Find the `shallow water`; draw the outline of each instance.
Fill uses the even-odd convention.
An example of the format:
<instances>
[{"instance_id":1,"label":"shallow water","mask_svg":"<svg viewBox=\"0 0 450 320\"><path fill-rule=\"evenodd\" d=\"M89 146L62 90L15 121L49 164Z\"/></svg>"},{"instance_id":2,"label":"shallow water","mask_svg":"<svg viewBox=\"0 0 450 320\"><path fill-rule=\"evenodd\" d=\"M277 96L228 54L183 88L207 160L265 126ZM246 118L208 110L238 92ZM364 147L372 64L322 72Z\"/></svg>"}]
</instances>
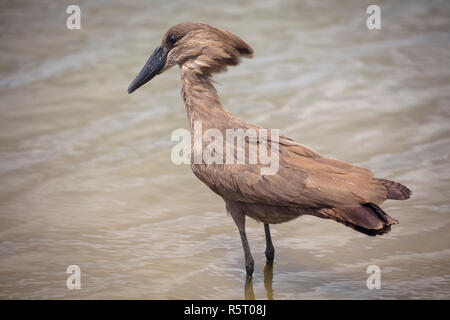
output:
<instances>
[{"instance_id":1,"label":"shallow water","mask_svg":"<svg viewBox=\"0 0 450 320\"><path fill-rule=\"evenodd\" d=\"M381 1L382 30L368 30L365 23L368 1L231 1L214 3L204 0L194 4L172 1L81 1L81 30L66 29L66 8L72 1L17 1L0 6L0 298L65 299L78 298L173 299L241 299L247 297L283 299L404 298L450 298L450 159L450 7L448 1ZM264 226L248 220L247 232L256 265L252 288L244 287L243 253L237 229L225 210L224 202L196 179L188 165L175 166L170 160L172 130L189 127L180 93L179 70L171 70L129 96L125 90L167 29L180 21L202 21L237 33L255 49L255 58L216 77L221 101L234 115L259 125L274 128L323 154L370 168L377 176L399 181L413 189L413 198L403 202L387 201L382 207L400 222L388 235L372 239L334 222L307 216L272 228L276 254L273 274L264 273ZM66 289L67 266L78 265L81 269L81 290ZM370 264L381 267L381 290L368 290L366 269Z\"/></svg>"}]
</instances>

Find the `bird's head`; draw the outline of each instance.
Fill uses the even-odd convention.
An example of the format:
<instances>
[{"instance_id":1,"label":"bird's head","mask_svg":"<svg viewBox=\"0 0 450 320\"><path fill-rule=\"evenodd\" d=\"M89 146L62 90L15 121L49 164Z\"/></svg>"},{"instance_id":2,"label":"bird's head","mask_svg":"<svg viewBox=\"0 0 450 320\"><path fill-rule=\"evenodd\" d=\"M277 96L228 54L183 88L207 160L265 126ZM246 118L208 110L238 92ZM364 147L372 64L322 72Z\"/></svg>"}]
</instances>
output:
<instances>
[{"instance_id":1,"label":"bird's head","mask_svg":"<svg viewBox=\"0 0 450 320\"><path fill-rule=\"evenodd\" d=\"M245 42L237 36L231 33L205 24L187 22L178 24L170 28L164 36L160 45L155 50L140 72L128 88L128 93L131 93L149 81L154 77L175 65L189 69L190 71L198 73L208 77L213 73L225 70L227 65L238 65L241 57L252 57L253 53L253 49Z\"/></svg>"}]
</instances>

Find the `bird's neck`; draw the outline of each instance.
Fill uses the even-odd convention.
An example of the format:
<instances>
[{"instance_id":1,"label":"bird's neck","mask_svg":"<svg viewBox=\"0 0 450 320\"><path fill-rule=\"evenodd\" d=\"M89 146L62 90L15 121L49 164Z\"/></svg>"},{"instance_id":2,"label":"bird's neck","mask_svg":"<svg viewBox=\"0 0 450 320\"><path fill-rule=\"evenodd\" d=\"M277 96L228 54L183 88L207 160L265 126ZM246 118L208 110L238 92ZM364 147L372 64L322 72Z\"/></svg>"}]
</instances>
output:
<instances>
[{"instance_id":1,"label":"bird's neck","mask_svg":"<svg viewBox=\"0 0 450 320\"><path fill-rule=\"evenodd\" d=\"M231 114L222 107L216 90L209 76L202 73L194 66L186 62L181 68L182 90L182 96L185 103L191 131L193 127L194 121L202 121L207 127L216 119L229 117Z\"/></svg>"}]
</instances>

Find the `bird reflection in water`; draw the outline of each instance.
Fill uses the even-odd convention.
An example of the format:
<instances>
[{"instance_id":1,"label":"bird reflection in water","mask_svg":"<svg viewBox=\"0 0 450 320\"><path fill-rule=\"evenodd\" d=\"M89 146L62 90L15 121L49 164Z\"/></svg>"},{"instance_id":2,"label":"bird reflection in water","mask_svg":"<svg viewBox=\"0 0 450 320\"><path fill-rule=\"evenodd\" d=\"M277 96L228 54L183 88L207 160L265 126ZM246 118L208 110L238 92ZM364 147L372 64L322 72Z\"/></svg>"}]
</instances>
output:
<instances>
[{"instance_id":1,"label":"bird reflection in water","mask_svg":"<svg viewBox=\"0 0 450 320\"><path fill-rule=\"evenodd\" d=\"M273 264L266 264L264 268L264 285L266 292L268 301L269 300L273 300L273 290L272 286L273 280ZM255 300L255 296L253 286L253 279L248 279L250 280L245 281L244 292L244 296L246 300Z\"/></svg>"}]
</instances>

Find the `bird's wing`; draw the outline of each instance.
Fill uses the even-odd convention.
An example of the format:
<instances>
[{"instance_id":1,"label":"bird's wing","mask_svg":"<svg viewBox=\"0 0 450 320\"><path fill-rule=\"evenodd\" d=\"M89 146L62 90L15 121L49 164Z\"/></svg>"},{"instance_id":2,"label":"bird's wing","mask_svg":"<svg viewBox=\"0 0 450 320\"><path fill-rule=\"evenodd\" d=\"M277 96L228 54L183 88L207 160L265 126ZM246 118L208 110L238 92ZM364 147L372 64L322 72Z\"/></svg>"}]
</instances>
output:
<instances>
[{"instance_id":1,"label":"bird's wing","mask_svg":"<svg viewBox=\"0 0 450 320\"><path fill-rule=\"evenodd\" d=\"M304 195L321 204L325 204L333 206L339 206L356 205L364 203L369 203L380 204L387 199L387 190L374 176L373 172L368 169L352 165L343 161L324 157L317 153L285 137L280 137L280 170L280 174L287 177L292 176L296 176L300 173L306 174Z\"/></svg>"},{"instance_id":2,"label":"bird's wing","mask_svg":"<svg viewBox=\"0 0 450 320\"><path fill-rule=\"evenodd\" d=\"M323 157L314 151L299 144L284 136L280 136L278 150L274 151L279 154L279 164L278 173L271 175L261 174L261 165L244 164L202 165L192 165L194 173L214 191L226 199L243 202L265 204L281 206L330 207L357 206L363 203L370 203L379 204L386 200L387 190L379 181L373 178L373 174L370 170L354 166L342 161Z\"/></svg>"}]
</instances>

